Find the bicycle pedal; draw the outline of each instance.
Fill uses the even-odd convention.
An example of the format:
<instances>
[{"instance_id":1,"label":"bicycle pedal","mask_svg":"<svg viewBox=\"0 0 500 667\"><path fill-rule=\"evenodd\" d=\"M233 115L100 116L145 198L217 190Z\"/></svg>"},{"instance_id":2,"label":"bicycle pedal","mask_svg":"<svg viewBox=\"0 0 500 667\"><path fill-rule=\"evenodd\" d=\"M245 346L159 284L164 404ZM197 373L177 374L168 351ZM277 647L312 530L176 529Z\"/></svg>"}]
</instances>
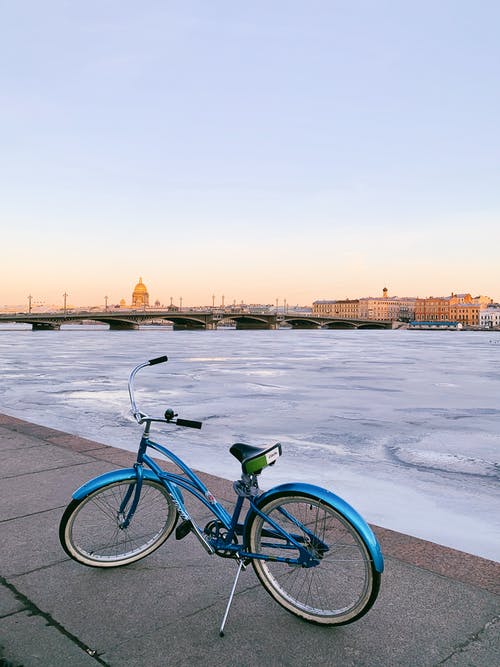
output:
<instances>
[{"instance_id":1,"label":"bicycle pedal","mask_svg":"<svg viewBox=\"0 0 500 667\"><path fill-rule=\"evenodd\" d=\"M183 520L177 527L175 532L176 540L180 540L187 536L192 530L192 524L190 520Z\"/></svg>"}]
</instances>

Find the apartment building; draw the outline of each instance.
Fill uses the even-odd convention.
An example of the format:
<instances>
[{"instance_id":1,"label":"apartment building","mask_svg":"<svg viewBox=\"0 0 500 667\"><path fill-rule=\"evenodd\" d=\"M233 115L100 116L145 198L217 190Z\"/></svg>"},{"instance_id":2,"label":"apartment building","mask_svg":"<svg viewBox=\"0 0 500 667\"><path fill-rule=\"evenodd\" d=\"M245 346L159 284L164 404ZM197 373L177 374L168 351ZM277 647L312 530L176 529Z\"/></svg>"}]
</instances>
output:
<instances>
[{"instance_id":1,"label":"apartment building","mask_svg":"<svg viewBox=\"0 0 500 667\"><path fill-rule=\"evenodd\" d=\"M434 297L433 296L426 298L417 298L415 304L415 321L437 321L449 321L450 317L450 299L453 297Z\"/></svg>"},{"instance_id":2,"label":"apartment building","mask_svg":"<svg viewBox=\"0 0 500 667\"><path fill-rule=\"evenodd\" d=\"M334 310L334 316L340 319L358 319L359 315L359 300L357 299L352 300L348 299L335 301Z\"/></svg>"},{"instance_id":3,"label":"apartment building","mask_svg":"<svg viewBox=\"0 0 500 667\"><path fill-rule=\"evenodd\" d=\"M480 313L484 306L474 303L456 303L450 304L449 313L449 317L450 321L455 321L460 323L465 326L479 327L480 323Z\"/></svg>"},{"instance_id":4,"label":"apartment building","mask_svg":"<svg viewBox=\"0 0 500 667\"><path fill-rule=\"evenodd\" d=\"M384 288L382 297L374 297L361 298L359 301L359 319L374 320L397 321L401 320L408 321L414 319L415 309L415 299L410 297L400 298L396 296L389 297L387 288Z\"/></svg>"},{"instance_id":5,"label":"apartment building","mask_svg":"<svg viewBox=\"0 0 500 667\"><path fill-rule=\"evenodd\" d=\"M334 306L336 302L335 300L318 300L313 302L312 307L312 314L318 316L331 316L333 313Z\"/></svg>"},{"instance_id":6,"label":"apartment building","mask_svg":"<svg viewBox=\"0 0 500 667\"><path fill-rule=\"evenodd\" d=\"M358 299L332 300L318 300L313 303L312 313L314 315L339 319L354 319L374 321L460 322L463 326L474 327L483 326L481 318L485 311L491 310L492 298L483 295L472 297L470 293L451 294L447 296L420 298L388 296L388 291L385 287L381 297L366 297ZM486 317L487 327L495 326L496 316Z\"/></svg>"},{"instance_id":7,"label":"apartment building","mask_svg":"<svg viewBox=\"0 0 500 667\"><path fill-rule=\"evenodd\" d=\"M480 319L479 323L481 328L488 329L500 328L500 307L486 307L488 308L481 309L479 317Z\"/></svg>"},{"instance_id":8,"label":"apartment building","mask_svg":"<svg viewBox=\"0 0 500 667\"><path fill-rule=\"evenodd\" d=\"M410 297L389 297L387 288L383 288L382 297L366 297L358 299L332 300L318 300L313 303L313 315L330 317L340 319L357 319L377 321L396 321L400 320L407 321L413 320L415 315L415 299Z\"/></svg>"},{"instance_id":9,"label":"apartment building","mask_svg":"<svg viewBox=\"0 0 500 667\"><path fill-rule=\"evenodd\" d=\"M346 299L344 300L327 300L315 301L313 304L313 315L324 316L340 319L358 319L358 313L359 299Z\"/></svg>"},{"instance_id":10,"label":"apartment building","mask_svg":"<svg viewBox=\"0 0 500 667\"><path fill-rule=\"evenodd\" d=\"M480 326L481 316L481 311L485 310L492 301L491 297L483 296L472 297L470 293L458 294L453 293L449 296L443 297L432 297L416 300L415 309L415 321L427 321L431 322L448 321L456 321L466 326Z\"/></svg>"}]
</instances>

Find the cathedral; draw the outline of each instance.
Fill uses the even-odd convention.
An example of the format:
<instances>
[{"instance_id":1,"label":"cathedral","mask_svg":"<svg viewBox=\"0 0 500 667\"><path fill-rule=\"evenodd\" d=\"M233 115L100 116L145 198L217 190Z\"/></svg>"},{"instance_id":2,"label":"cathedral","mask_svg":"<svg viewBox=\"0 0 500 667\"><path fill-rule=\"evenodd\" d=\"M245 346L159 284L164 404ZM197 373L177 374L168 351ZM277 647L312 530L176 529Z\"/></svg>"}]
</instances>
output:
<instances>
[{"instance_id":1,"label":"cathedral","mask_svg":"<svg viewBox=\"0 0 500 667\"><path fill-rule=\"evenodd\" d=\"M149 306L149 294L146 287L142 281L142 277L140 277L138 282L135 287L132 294L132 308L141 308Z\"/></svg>"}]
</instances>

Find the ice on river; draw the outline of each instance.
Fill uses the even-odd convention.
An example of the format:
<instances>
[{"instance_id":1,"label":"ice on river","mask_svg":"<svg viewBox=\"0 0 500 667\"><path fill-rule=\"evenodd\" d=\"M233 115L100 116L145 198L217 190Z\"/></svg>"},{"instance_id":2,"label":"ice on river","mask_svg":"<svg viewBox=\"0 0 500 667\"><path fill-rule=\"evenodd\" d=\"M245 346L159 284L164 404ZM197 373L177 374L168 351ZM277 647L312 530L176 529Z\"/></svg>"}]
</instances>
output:
<instances>
[{"instance_id":1,"label":"ice on river","mask_svg":"<svg viewBox=\"0 0 500 667\"><path fill-rule=\"evenodd\" d=\"M135 331L111 331L98 327L73 326L56 332L0 328L0 412L134 451L141 431L130 416L127 389L128 372L138 363L167 353L169 364L148 367L137 376L138 404L149 414L160 414L170 406L184 418L204 420L202 431L166 428L156 435L195 468L230 478L239 477L239 465L227 450L234 441L262 444L281 441L284 454L276 465L264 471L261 482L265 489L284 481L302 480L325 486L352 503L370 522L500 561L499 478L500 424L500 333L407 331L238 331L232 330L185 332L150 327Z\"/></svg>"}]
</instances>

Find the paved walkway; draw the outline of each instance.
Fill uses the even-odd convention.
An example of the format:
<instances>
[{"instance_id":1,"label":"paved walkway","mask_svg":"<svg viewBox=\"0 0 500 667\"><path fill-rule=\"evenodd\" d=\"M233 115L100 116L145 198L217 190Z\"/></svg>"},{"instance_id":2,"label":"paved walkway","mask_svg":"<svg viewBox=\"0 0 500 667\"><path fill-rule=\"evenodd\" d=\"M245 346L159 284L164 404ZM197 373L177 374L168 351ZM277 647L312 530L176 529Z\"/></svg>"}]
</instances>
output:
<instances>
[{"instance_id":1,"label":"paved walkway","mask_svg":"<svg viewBox=\"0 0 500 667\"><path fill-rule=\"evenodd\" d=\"M499 622L500 606L500 564L376 527L387 562L380 595L373 609L356 623L338 628L324 628L303 622L281 609L260 586L251 568L242 574L223 638L219 638L218 630L235 571L235 563L206 554L191 535L179 542L172 538L151 556L126 568L104 570L83 567L67 558L58 542L58 522L73 490L87 479L118 466L129 466L133 460L130 453L0 414L0 449L3 455L0 476L0 667L91 667L96 665L156 667L193 665L255 667L292 666L445 667L493 667L500 664ZM205 475L211 489L222 501L232 496L229 482Z\"/></svg>"}]
</instances>

